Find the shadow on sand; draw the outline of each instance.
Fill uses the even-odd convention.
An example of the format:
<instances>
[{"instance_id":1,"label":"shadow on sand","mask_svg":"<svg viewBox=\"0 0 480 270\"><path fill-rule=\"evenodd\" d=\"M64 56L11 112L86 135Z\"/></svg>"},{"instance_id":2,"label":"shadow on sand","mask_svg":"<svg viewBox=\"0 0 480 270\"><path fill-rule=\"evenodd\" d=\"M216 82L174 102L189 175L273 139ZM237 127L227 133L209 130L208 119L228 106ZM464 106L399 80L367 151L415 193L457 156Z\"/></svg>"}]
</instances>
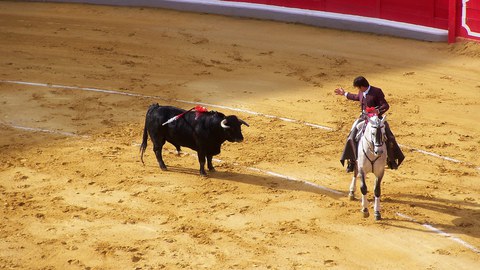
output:
<instances>
[{"instance_id":1,"label":"shadow on sand","mask_svg":"<svg viewBox=\"0 0 480 270\"><path fill-rule=\"evenodd\" d=\"M177 167L175 166L169 166L167 171L162 173L178 173L197 177L201 179L215 179L235 182L258 186L273 189L291 191L299 191L312 193L327 196L334 199L338 199L345 196L343 192L328 188L309 184L300 180L290 180L280 177L273 176L254 172L250 174L230 170L228 171L217 170L213 172L208 172L208 177L201 177L197 169Z\"/></svg>"},{"instance_id":2,"label":"shadow on sand","mask_svg":"<svg viewBox=\"0 0 480 270\"><path fill-rule=\"evenodd\" d=\"M394 203L436 212L453 217L451 221L442 223L430 221L426 222L425 223L445 232L458 235L468 235L478 239L480 236L480 230L477 229L480 227L480 205L477 203L461 200L456 200L426 197L421 195L409 194L397 194L388 199L388 203ZM425 224L420 219L417 223ZM407 222L415 222L413 221L404 220Z\"/></svg>"}]
</instances>

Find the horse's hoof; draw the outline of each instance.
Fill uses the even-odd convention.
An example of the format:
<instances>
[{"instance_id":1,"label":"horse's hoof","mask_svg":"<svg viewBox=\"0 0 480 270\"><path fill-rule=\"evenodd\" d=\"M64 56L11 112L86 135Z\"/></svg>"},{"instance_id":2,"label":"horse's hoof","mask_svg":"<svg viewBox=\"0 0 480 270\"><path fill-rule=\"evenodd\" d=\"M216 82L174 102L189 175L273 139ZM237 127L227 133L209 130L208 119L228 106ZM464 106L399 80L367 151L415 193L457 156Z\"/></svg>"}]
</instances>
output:
<instances>
[{"instance_id":1,"label":"horse's hoof","mask_svg":"<svg viewBox=\"0 0 480 270\"><path fill-rule=\"evenodd\" d=\"M369 212L367 208L365 208L362 210L363 216L364 218L368 218L369 216Z\"/></svg>"},{"instance_id":2,"label":"horse's hoof","mask_svg":"<svg viewBox=\"0 0 480 270\"><path fill-rule=\"evenodd\" d=\"M375 216L375 220L377 220L377 221L382 219L381 214L379 211L375 211L374 216Z\"/></svg>"},{"instance_id":3,"label":"horse's hoof","mask_svg":"<svg viewBox=\"0 0 480 270\"><path fill-rule=\"evenodd\" d=\"M355 199L354 193L352 192L350 192L348 196L350 201L354 201Z\"/></svg>"}]
</instances>

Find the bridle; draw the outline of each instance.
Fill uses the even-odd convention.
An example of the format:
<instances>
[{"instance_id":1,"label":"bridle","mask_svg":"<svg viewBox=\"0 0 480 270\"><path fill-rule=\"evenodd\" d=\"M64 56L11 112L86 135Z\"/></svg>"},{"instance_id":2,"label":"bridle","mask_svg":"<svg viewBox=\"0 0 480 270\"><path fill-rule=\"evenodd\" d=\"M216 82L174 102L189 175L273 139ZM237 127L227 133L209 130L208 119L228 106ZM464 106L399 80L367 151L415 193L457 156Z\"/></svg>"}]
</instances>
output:
<instances>
[{"instance_id":1,"label":"bridle","mask_svg":"<svg viewBox=\"0 0 480 270\"><path fill-rule=\"evenodd\" d=\"M381 157L383 153L381 154L376 154L375 152L375 148L379 148L383 146L384 144L384 137L382 132L382 128L386 127L383 124L383 126L379 124L378 119L375 126L371 125L370 128L375 128L376 130L375 134L375 138L371 132L370 133L371 138L370 140L366 139L366 136L367 126L370 122L368 119L365 124L365 127L364 134L362 137L362 149L365 156L368 159L372 166L372 172L374 172L374 165L377 160ZM366 141L368 148L369 152L375 156L376 156L373 160L371 159L365 150L365 145L363 141Z\"/></svg>"}]
</instances>

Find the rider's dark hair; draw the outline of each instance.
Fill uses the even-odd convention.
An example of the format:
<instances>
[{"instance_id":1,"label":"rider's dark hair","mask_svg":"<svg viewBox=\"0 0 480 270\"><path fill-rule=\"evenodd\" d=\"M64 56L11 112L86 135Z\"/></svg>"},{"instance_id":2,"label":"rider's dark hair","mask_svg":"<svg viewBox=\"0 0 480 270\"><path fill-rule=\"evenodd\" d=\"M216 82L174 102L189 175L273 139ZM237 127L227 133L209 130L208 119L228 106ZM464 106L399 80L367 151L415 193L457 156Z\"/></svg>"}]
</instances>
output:
<instances>
[{"instance_id":1,"label":"rider's dark hair","mask_svg":"<svg viewBox=\"0 0 480 270\"><path fill-rule=\"evenodd\" d=\"M356 87L368 87L370 86L368 81L367 80L367 79L362 76L359 76L355 78L353 82L353 86Z\"/></svg>"}]
</instances>

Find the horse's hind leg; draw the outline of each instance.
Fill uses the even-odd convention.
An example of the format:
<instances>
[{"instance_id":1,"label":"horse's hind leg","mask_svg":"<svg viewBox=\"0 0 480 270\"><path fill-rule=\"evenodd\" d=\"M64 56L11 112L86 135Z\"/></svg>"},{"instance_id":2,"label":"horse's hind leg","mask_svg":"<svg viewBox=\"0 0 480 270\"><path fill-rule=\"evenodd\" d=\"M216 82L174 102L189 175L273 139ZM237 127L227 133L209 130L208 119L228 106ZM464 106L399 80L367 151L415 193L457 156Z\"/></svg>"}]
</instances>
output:
<instances>
[{"instance_id":1,"label":"horse's hind leg","mask_svg":"<svg viewBox=\"0 0 480 270\"><path fill-rule=\"evenodd\" d=\"M374 192L375 197L374 210L375 219L377 220L381 220L381 212L380 214L381 209L380 202L381 190L381 186L382 176L376 178Z\"/></svg>"},{"instance_id":2,"label":"horse's hind leg","mask_svg":"<svg viewBox=\"0 0 480 270\"><path fill-rule=\"evenodd\" d=\"M361 184L360 188L362 195L362 202L361 200L362 205L362 209L363 217L365 218L369 217L368 203L367 196L367 187L365 181L365 174L362 170L360 173L361 180Z\"/></svg>"},{"instance_id":3,"label":"horse's hind leg","mask_svg":"<svg viewBox=\"0 0 480 270\"><path fill-rule=\"evenodd\" d=\"M349 200L353 201L354 200L355 200L356 182L358 174L358 170L356 166L355 167L353 175L352 180L349 191Z\"/></svg>"}]
</instances>

